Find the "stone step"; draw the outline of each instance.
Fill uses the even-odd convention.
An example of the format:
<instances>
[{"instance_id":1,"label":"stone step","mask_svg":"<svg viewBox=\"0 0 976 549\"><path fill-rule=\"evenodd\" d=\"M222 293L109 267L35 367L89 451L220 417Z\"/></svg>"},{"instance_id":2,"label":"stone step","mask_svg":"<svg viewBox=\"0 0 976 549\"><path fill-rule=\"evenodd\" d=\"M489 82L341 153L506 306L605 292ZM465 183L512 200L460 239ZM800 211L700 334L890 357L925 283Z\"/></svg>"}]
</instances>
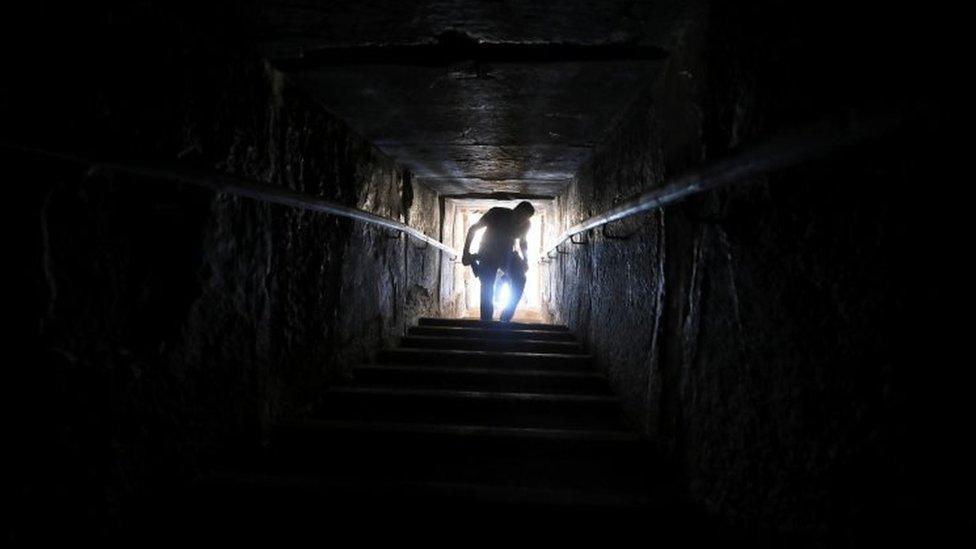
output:
<instances>
[{"instance_id":1,"label":"stone step","mask_svg":"<svg viewBox=\"0 0 976 549\"><path fill-rule=\"evenodd\" d=\"M646 440L626 431L498 427L490 426L347 420L304 420L277 426L261 462L243 464L240 470L327 476L339 471L344 475L360 475L389 480L495 483L525 486L601 490L630 490L638 487L651 488L649 473L656 458Z\"/></svg>"},{"instance_id":2,"label":"stone step","mask_svg":"<svg viewBox=\"0 0 976 549\"><path fill-rule=\"evenodd\" d=\"M241 473L230 471L221 471L202 477L197 484L201 494L206 492L206 487L213 487L216 495L222 499L233 494L231 500L239 504L249 500L253 506L262 504L302 501L302 508L321 510L352 503L387 508L391 505L400 506L435 506L480 503L498 504L504 507L543 506L586 508L613 507L650 507L655 502L644 493L611 491L600 492L565 489L540 488L497 484L458 483L431 481L408 481L392 482L370 478L326 478L302 475Z\"/></svg>"},{"instance_id":3,"label":"stone step","mask_svg":"<svg viewBox=\"0 0 976 549\"><path fill-rule=\"evenodd\" d=\"M544 459L592 459L616 461L640 454L642 464L651 458L651 446L647 440L631 431L616 429L570 429L392 421L337 420L303 419L276 425L272 433L271 448L299 448L302 455L313 456L316 463L324 453L333 453L337 446L345 448L344 455L360 450L386 460L389 455L410 455L435 456L438 461L454 457L464 461L485 457L494 458L503 457L518 460L531 458Z\"/></svg>"},{"instance_id":4,"label":"stone step","mask_svg":"<svg viewBox=\"0 0 976 549\"><path fill-rule=\"evenodd\" d=\"M264 474L233 471L219 471L199 477L186 497L161 510L156 526L163 537L176 541L188 539L240 540L244 542L293 540L303 544L318 543L337 534L346 539L381 539L383 543L402 543L405 538L453 546L472 536L502 544L531 535L549 539L581 530L604 535L608 526L637 523L658 533L669 526L668 508L658 499L638 490L618 491L515 486L501 483L390 480L368 476L339 475L331 477L297 474Z\"/></svg>"},{"instance_id":5,"label":"stone step","mask_svg":"<svg viewBox=\"0 0 976 549\"><path fill-rule=\"evenodd\" d=\"M450 389L484 391L568 393L585 394L609 394L609 388L604 376L595 372L587 371L521 370L459 366L367 365L354 369L354 385L373 385L412 388Z\"/></svg>"},{"instance_id":6,"label":"stone step","mask_svg":"<svg viewBox=\"0 0 976 549\"><path fill-rule=\"evenodd\" d=\"M419 318L418 323L421 326L445 326L510 330L529 330L568 331L568 326L560 325L538 323L503 322L497 321L484 321L476 319L423 318Z\"/></svg>"},{"instance_id":7,"label":"stone step","mask_svg":"<svg viewBox=\"0 0 976 549\"><path fill-rule=\"evenodd\" d=\"M524 339L540 341L575 341L574 335L568 331L544 330L508 330L473 327L447 326L413 326L408 329L408 336L430 336L465 337L483 339Z\"/></svg>"},{"instance_id":8,"label":"stone step","mask_svg":"<svg viewBox=\"0 0 976 549\"><path fill-rule=\"evenodd\" d=\"M589 370L592 356L581 354L535 353L467 350L432 349L399 348L382 350L377 358L380 364L398 364L452 366L465 366L485 368L512 369L555 370L572 371Z\"/></svg>"},{"instance_id":9,"label":"stone step","mask_svg":"<svg viewBox=\"0 0 976 549\"><path fill-rule=\"evenodd\" d=\"M614 396L594 395L469 391L437 389L418 389L344 386L331 389L324 396L315 417L325 419L366 420L524 427L540 427L574 429L625 430L626 426L617 401Z\"/></svg>"},{"instance_id":10,"label":"stone step","mask_svg":"<svg viewBox=\"0 0 976 549\"><path fill-rule=\"evenodd\" d=\"M543 341L523 339L488 339L461 337L427 336L406 336L401 339L401 346L405 348L440 349L503 351L509 351L539 353L574 354L583 354L583 348L578 342L554 341Z\"/></svg>"}]
</instances>

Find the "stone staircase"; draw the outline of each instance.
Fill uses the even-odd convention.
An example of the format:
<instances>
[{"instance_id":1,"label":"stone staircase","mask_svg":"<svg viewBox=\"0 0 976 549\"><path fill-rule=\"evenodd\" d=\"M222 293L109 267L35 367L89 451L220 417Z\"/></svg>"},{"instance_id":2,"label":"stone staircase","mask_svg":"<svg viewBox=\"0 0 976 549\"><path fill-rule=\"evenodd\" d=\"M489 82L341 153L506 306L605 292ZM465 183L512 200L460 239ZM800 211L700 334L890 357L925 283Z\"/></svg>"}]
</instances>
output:
<instances>
[{"instance_id":1,"label":"stone staircase","mask_svg":"<svg viewBox=\"0 0 976 549\"><path fill-rule=\"evenodd\" d=\"M504 517L506 525L532 517L532 524L630 516L667 522L669 484L649 443L630 428L604 377L591 369L590 357L565 326L424 318L403 337L399 347L379 352L377 363L360 366L349 383L331 388L311 418L277 426L267 448L240 456L233 466L199 481L184 523L193 529L213 530L243 524L278 525L292 532L317 524L348 528L365 516L415 520L425 517L449 518L455 526Z\"/></svg>"}]
</instances>

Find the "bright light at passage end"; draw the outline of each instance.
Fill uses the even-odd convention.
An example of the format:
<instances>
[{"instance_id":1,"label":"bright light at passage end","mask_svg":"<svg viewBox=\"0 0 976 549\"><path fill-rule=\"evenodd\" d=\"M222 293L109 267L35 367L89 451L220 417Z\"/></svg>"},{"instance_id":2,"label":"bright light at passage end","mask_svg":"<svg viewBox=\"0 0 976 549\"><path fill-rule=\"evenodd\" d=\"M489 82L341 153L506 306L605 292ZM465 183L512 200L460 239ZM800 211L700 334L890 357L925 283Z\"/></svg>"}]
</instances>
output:
<instances>
[{"instance_id":1,"label":"bright light at passage end","mask_svg":"<svg viewBox=\"0 0 976 549\"><path fill-rule=\"evenodd\" d=\"M496 308L504 309L509 305L512 297L511 286L507 282L500 285L496 290L494 294L494 304Z\"/></svg>"}]
</instances>

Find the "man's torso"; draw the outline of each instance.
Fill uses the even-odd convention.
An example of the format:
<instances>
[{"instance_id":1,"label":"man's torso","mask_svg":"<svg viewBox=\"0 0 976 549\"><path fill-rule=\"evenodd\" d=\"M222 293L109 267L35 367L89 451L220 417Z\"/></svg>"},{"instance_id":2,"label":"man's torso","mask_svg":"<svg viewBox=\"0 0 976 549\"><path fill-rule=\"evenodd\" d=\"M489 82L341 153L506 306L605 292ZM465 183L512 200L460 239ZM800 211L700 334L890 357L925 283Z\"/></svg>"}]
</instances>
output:
<instances>
[{"instance_id":1,"label":"man's torso","mask_svg":"<svg viewBox=\"0 0 976 549\"><path fill-rule=\"evenodd\" d=\"M513 251L517 239L524 237L528 230L529 226L528 220L516 215L512 209L496 207L485 213L481 220L487 227L480 243L478 255L495 264L507 263L508 259Z\"/></svg>"}]
</instances>

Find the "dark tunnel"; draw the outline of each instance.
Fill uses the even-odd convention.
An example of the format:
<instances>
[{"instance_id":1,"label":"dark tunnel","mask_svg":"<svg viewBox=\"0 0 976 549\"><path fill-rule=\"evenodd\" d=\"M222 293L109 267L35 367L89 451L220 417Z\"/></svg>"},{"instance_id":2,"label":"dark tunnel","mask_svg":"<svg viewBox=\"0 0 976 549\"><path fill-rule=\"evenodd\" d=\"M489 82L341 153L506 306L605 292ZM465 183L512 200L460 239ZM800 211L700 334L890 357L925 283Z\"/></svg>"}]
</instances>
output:
<instances>
[{"instance_id":1,"label":"dark tunnel","mask_svg":"<svg viewBox=\"0 0 976 549\"><path fill-rule=\"evenodd\" d=\"M5 540L17 546L48 541L110 544L272 542L338 543L346 539L432 544L590 539L602 546L861 547L942 546L974 528L972 506L952 504L942 491L969 494L971 454L951 447L966 431L948 424L967 416L962 382L964 205L957 103L954 16L937 4L876 6L856 2L663 0L334 0L98 1L90 3L19 2L4 11L0 143L9 241L6 484Z\"/></svg>"}]
</instances>

